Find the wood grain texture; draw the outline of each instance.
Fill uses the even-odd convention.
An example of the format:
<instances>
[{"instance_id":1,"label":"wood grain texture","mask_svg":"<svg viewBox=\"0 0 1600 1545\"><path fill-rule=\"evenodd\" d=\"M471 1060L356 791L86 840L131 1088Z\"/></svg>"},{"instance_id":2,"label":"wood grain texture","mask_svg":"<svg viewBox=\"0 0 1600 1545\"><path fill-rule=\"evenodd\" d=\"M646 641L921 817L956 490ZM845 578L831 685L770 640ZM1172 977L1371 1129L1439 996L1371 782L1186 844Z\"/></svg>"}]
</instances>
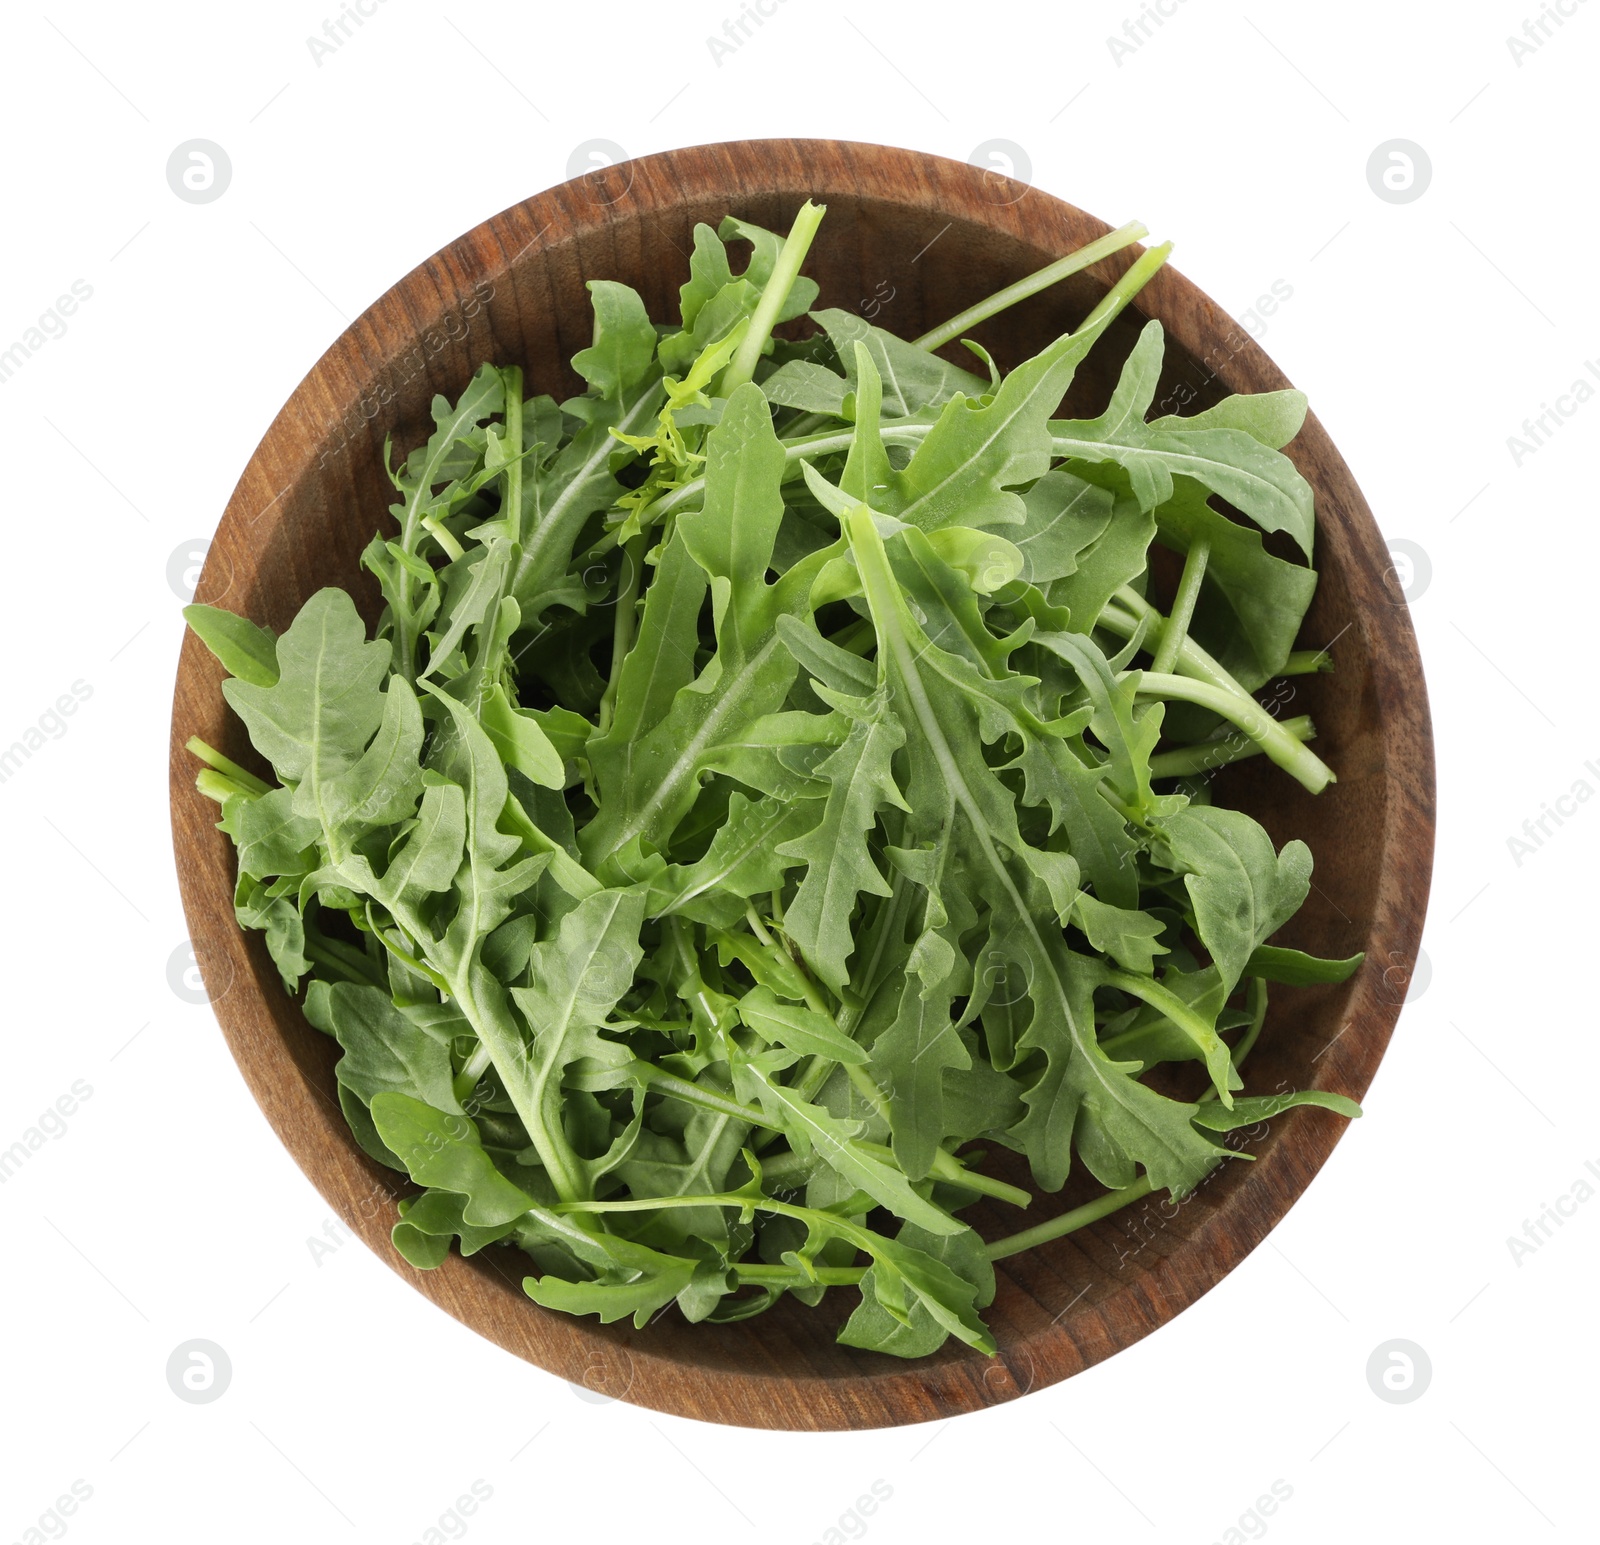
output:
<instances>
[{"instance_id":1,"label":"wood grain texture","mask_svg":"<svg viewBox=\"0 0 1600 1545\"><path fill-rule=\"evenodd\" d=\"M1038 191L948 159L856 143L781 140L693 147L606 169L513 206L462 237L393 286L327 351L286 403L239 480L210 551L196 596L282 630L315 588L346 586L372 619L379 600L357 557L391 501L381 459L385 434L402 450L426 437L432 395L456 396L481 360L522 363L531 393L577 391L567 360L589 341L588 277L630 282L656 317L674 316L694 223L733 212L781 231L807 196L827 203L828 215L808 265L823 298L911 337L999 287L1106 232L1103 223ZM1346 1123L1326 1112L1299 1109L1274 1121L1253 1165L1227 1165L1178 1207L1150 1200L1073 1236L1000 1264L998 1297L988 1315L1001 1351L991 1360L959 1345L912 1364L834 1343L854 1294L836 1291L815 1311L790 1300L744 1324L688 1326L672 1311L642 1331L543 1311L521 1294L522 1257L501 1249L418 1273L390 1248L393 1199L410 1185L367 1159L352 1141L334 1096L335 1044L309 1027L279 984L259 935L243 935L232 919L233 856L182 744L195 733L248 765L260 765L219 695L220 669L192 635L180 654L171 735L171 806L178 873L194 946L222 1030L251 1090L286 1147L343 1220L418 1291L498 1345L571 1381L666 1412L755 1427L824 1430L920 1422L997 1404L1073 1375L1144 1336L1202 1296L1266 1236L1323 1165ZM1376 524L1348 468L1313 415L1288 452L1316 490L1320 587L1301 643L1336 646L1337 673L1294 680L1292 713L1311 712L1340 782L1314 799L1261 758L1223 773L1217 798L1250 810L1279 841L1301 835L1316 855L1315 889L1279 941L1333 956L1367 950L1367 966L1343 986L1273 991L1272 1015L1249 1068L1249 1091L1312 1087L1364 1095L1397 1019L1424 920L1434 837L1434 783L1428 706L1414 636ZM1099 412L1138 326L1159 317L1170 341L1158 411L1196 411L1230 392L1278 389L1289 384L1262 351L1207 297L1169 267L1144 291L1079 373L1068 409ZM974 329L1006 368L1078 321L1140 249L1134 248ZM1084 1200L1097 1189L1081 1175L1023 1215L995 1204L968 1214L992 1238Z\"/></svg>"}]
</instances>

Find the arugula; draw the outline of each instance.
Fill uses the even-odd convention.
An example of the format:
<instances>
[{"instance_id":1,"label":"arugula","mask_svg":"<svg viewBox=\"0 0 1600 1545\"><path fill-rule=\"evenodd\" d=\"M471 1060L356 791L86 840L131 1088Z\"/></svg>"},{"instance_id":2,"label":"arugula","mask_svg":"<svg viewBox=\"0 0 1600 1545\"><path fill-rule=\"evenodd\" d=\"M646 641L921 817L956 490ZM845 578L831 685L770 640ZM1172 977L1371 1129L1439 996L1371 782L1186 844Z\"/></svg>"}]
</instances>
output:
<instances>
[{"instance_id":1,"label":"arugula","mask_svg":"<svg viewBox=\"0 0 1600 1545\"><path fill-rule=\"evenodd\" d=\"M498 1246L527 1256L526 1292L546 1308L644 1323L673 1303L689 1320L734 1320L843 1287L861 1295L839 1339L902 1357L926 1356L951 1336L986 1353L994 1260L1079 1226L1084 1211L995 1239L961 1216L978 1200L1026 1208L1031 1193L983 1169L974 1142L1018 1153L1036 1188L1058 1191L1080 1165L1110 1191L1094 1215L1159 1188L1181 1197L1238 1149L1217 1140L1300 1105L1359 1115L1343 1096L1318 1090L1247 1094L1241 1066L1264 1026L1268 984L1336 984L1359 967L1270 943L1308 894L1311 854L1211 800L1205 772L1259 750L1315 792L1332 778L1303 720L1278 722L1253 693L1308 659L1293 650L1315 587L1312 494L1285 453L1306 411L1298 392L1229 399L1187 418L1147 419L1164 357L1160 324L1147 323L1098 417L1056 417L1076 369L1167 254L1144 252L1080 325L1005 372L976 344L977 373L935 352L964 328L1144 234L1130 225L911 342L817 301L801 269L824 211L806 204L786 237L734 218L698 228L676 320L659 322L626 284L592 281L593 341L571 361L586 390L562 402L526 393L519 367L484 364L457 400L435 399L431 436L392 467L392 525L363 554L386 603L372 638L345 591L318 590L281 636L213 606L186 609L260 760L253 771L192 740L238 860L237 921L261 932L286 988L339 1047L338 1098L358 1144L421 1188L400 1204L394 1247L416 1267ZM1150 568L1158 544L1182 571L1164 610ZM815 334L799 345L772 331L808 315Z\"/></svg>"}]
</instances>

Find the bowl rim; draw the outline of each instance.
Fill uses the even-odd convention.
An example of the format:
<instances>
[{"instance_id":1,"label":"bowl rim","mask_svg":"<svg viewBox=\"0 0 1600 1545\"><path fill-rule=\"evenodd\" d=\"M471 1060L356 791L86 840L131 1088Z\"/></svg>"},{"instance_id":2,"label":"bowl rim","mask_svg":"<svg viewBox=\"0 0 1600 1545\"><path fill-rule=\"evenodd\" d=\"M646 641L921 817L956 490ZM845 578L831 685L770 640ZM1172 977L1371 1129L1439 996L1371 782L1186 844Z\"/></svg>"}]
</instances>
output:
<instances>
[{"instance_id":1,"label":"bowl rim","mask_svg":"<svg viewBox=\"0 0 1600 1545\"><path fill-rule=\"evenodd\" d=\"M1157 1329L1215 1285L1266 1237L1324 1164L1347 1124L1302 1111L1244 1184L1231 1183L1174 1254L1153 1259L1116 1317L1096 1309L1005 1346L994 1360L971 1356L909 1362L867 1355L874 1371L826 1377L698 1365L658 1354L645 1334L545 1311L519 1295L490 1302L483 1290L487 1269L452 1252L444 1266L426 1274L408 1267L388 1245L389 1208L372 1205L387 1175L358 1149L339 1110L317 1091L273 1027L251 951L265 952L216 907L215 855L227 850L226 890L232 891L231 847L214 832L214 809L196 793L185 744L208 669L204 649L187 630L176 674L169 762L171 813L180 889L191 938L218 1022L250 1090L285 1147L337 1213L390 1267L464 1324L510 1351L575 1383L664 1412L739 1425L797 1430L857 1429L929 1420L1001 1403L1079 1372ZM605 226L612 216L646 220L695 197L822 196L828 178L853 177L852 192L927 211L941 208L1023 241L1071 250L1110 228L1064 201L976 166L912 150L831 139L762 139L686 147L628 161L541 192L490 217L424 260L374 301L327 349L279 410L238 480L218 527L217 539L263 518L289 488L310 477L331 423L345 422L396 355L397 318L420 338L468 289L506 280L520 261ZM1409 614L1384 587L1389 553L1353 476L1313 413L1290 453L1318 464L1318 543L1336 540L1373 673L1384 761L1392 770L1375 841L1383 850L1367 952L1390 965L1353 977L1342 1030L1314 1083L1365 1095L1404 1001L1394 986L1415 961L1426 909L1434 840L1434 765L1426 686ZM1291 384L1245 330L1168 264L1135 303L1229 391L1269 391ZM195 599L220 601L233 582L208 556ZM1144 249L1136 245L1090 271L1115 275Z\"/></svg>"}]
</instances>

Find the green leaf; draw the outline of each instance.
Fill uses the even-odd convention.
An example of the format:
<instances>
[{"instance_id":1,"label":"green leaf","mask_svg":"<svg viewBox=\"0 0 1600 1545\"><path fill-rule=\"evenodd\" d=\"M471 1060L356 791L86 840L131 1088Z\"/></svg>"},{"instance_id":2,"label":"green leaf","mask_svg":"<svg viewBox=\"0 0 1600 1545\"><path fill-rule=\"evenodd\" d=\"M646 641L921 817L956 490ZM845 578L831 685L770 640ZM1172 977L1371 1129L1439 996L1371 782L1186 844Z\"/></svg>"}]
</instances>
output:
<instances>
[{"instance_id":1,"label":"green leaf","mask_svg":"<svg viewBox=\"0 0 1600 1545\"><path fill-rule=\"evenodd\" d=\"M1045 1053L1045 1071L1023 1097L1029 1111L1014 1133L1026 1148L1036 1181L1048 1189L1059 1189L1069 1172L1075 1135L1089 1169L1110 1188L1132 1184L1135 1163L1144 1165L1155 1184L1182 1193L1207 1173L1219 1151L1188 1124L1187 1107L1140 1085L1131 1075L1139 1065L1113 1063L1100 1052L1095 1040L1092 994L1097 972L1069 952L1059 932L1041 927L1014 857L1022 846L1011 796L981 756L983 707L996 705L997 697L981 693L958 659L935 646L905 606L871 519L863 513L849 518L849 529L890 681L907 703L908 748L913 751L909 799L918 816L954 808L971 832L968 862L981 875L992 906L1002 910L1028 972L1035 1010L1022 1046Z\"/></svg>"},{"instance_id":2,"label":"green leaf","mask_svg":"<svg viewBox=\"0 0 1600 1545\"><path fill-rule=\"evenodd\" d=\"M523 1287L529 1297L544 1307L578 1315L595 1314L605 1324L630 1315L641 1328L656 1312L677 1297L693 1277L696 1265L694 1259L672 1258L671 1264L623 1282L591 1281L573 1282L551 1275L524 1278Z\"/></svg>"},{"instance_id":3,"label":"green leaf","mask_svg":"<svg viewBox=\"0 0 1600 1545\"><path fill-rule=\"evenodd\" d=\"M736 791L729 798L727 819L719 828L705 854L693 864L669 866L651 880L649 908L652 916L680 913L707 921L732 922L734 916L743 916L743 898L772 891L783 883L785 872L801 861L788 853L791 837L814 826L821 802L808 800L786 804L771 797L754 802ZM735 904L733 917L696 911L696 904L729 897Z\"/></svg>"},{"instance_id":4,"label":"green leaf","mask_svg":"<svg viewBox=\"0 0 1600 1545\"><path fill-rule=\"evenodd\" d=\"M669 712L633 746L630 775L578 837L592 863L642 837L660 847L695 802L699 759L711 747L782 704L795 674L794 662L773 632L777 615L802 605L820 557L797 564L774 586L765 579L783 509L780 485L787 458L772 429L769 409L759 389L746 382L729 399L721 421L708 437L704 508L680 514L676 525L688 551L709 576L718 649L707 667L675 695Z\"/></svg>"},{"instance_id":5,"label":"green leaf","mask_svg":"<svg viewBox=\"0 0 1600 1545\"><path fill-rule=\"evenodd\" d=\"M384 692L383 716L376 735L358 760L327 782L321 801L321 818L327 830L342 830L353 834L373 826L386 826L408 818L415 810L422 791L421 753L424 739L423 719L414 693L402 677L391 676Z\"/></svg>"},{"instance_id":6,"label":"green leaf","mask_svg":"<svg viewBox=\"0 0 1600 1545\"><path fill-rule=\"evenodd\" d=\"M908 1223L897 1234L895 1252L883 1251L884 1266L875 1261L861 1281L862 1301L838 1335L841 1343L905 1358L926 1356L940 1348L952 1331L952 1319L965 1333L960 1338L986 1351L988 1337L975 1311L987 1306L994 1297L994 1272L977 1235L970 1230L947 1236L935 1236ZM888 1285L893 1274L910 1290L909 1300L897 1285ZM884 1298L879 1297L879 1282L885 1282Z\"/></svg>"},{"instance_id":7,"label":"green leaf","mask_svg":"<svg viewBox=\"0 0 1600 1545\"><path fill-rule=\"evenodd\" d=\"M664 546L646 595L637 640L622 664L611 725L605 734L591 737L586 752L594 773L602 808L626 797L643 737L667 716L679 691L695 679L700 615L709 587L705 571L691 556L680 531L676 531Z\"/></svg>"},{"instance_id":8,"label":"green leaf","mask_svg":"<svg viewBox=\"0 0 1600 1545\"><path fill-rule=\"evenodd\" d=\"M1196 1124L1215 1131L1230 1131L1254 1125L1299 1105L1327 1109L1351 1119L1359 1118L1362 1113L1359 1105L1345 1096L1320 1090L1305 1090L1262 1096L1235 1099L1231 1111L1211 1102L1200 1104L1192 1118Z\"/></svg>"},{"instance_id":9,"label":"green leaf","mask_svg":"<svg viewBox=\"0 0 1600 1545\"><path fill-rule=\"evenodd\" d=\"M1222 416L1199 428L1191 421L1169 416L1146 424L1145 417L1159 380L1164 338L1160 322L1148 322L1125 366L1108 410L1096 420L1059 420L1048 425L1055 456L1116 463L1126 470L1141 508L1148 511L1174 497L1174 477L1186 477L1228 500L1268 532L1287 530L1309 561L1314 533L1313 495L1310 487L1287 457L1242 428L1210 426L1227 422Z\"/></svg>"},{"instance_id":10,"label":"green leaf","mask_svg":"<svg viewBox=\"0 0 1600 1545\"><path fill-rule=\"evenodd\" d=\"M597 1032L608 1024L619 1000L630 988L642 957L639 934L644 915L645 891L633 888L599 891L583 900L563 917L555 937L535 945L530 956L530 986L513 988L510 994L532 1030L532 1043L517 1081L524 1091L524 1120L548 1170L552 1153L564 1159L561 1079L566 1066L582 1056L605 1056L605 1044ZM577 1168L584 1171L587 1161L578 1160Z\"/></svg>"},{"instance_id":11,"label":"green leaf","mask_svg":"<svg viewBox=\"0 0 1600 1545\"><path fill-rule=\"evenodd\" d=\"M1042 586L1077 572L1080 556L1097 542L1111 522L1116 501L1113 493L1065 470L1057 469L1045 473L1023 494L1024 520L1012 539L1024 558L1023 576L1031 583Z\"/></svg>"},{"instance_id":12,"label":"green leaf","mask_svg":"<svg viewBox=\"0 0 1600 1545\"><path fill-rule=\"evenodd\" d=\"M1064 336L1008 374L990 401L980 404L960 394L951 398L903 471L895 476L892 494L880 508L927 531L952 523L976 528L1024 522L1027 511L1021 498L1011 490L1046 473L1052 456L1068 453L1053 447L1047 421L1071 383L1076 368L1109 320L1109 316L1093 326Z\"/></svg>"},{"instance_id":13,"label":"green leaf","mask_svg":"<svg viewBox=\"0 0 1600 1545\"><path fill-rule=\"evenodd\" d=\"M1166 417L1152 421L1151 428L1228 429L1243 432L1272 449L1281 449L1297 436L1302 426L1309 406L1305 394L1293 388L1271 392L1231 395L1210 408L1184 418Z\"/></svg>"},{"instance_id":14,"label":"green leaf","mask_svg":"<svg viewBox=\"0 0 1600 1545\"><path fill-rule=\"evenodd\" d=\"M864 1152L855 1140L857 1135L848 1124L752 1066L750 1070L762 1108L784 1127L797 1151L814 1153L849 1185L862 1192L900 1217L940 1235L955 1232L964 1227L914 1190L902 1171Z\"/></svg>"},{"instance_id":15,"label":"green leaf","mask_svg":"<svg viewBox=\"0 0 1600 1545\"><path fill-rule=\"evenodd\" d=\"M1164 929L1163 922L1142 911L1131 911L1110 905L1085 893L1080 893L1073 903L1073 916L1094 949L1110 954L1125 970L1146 975L1154 971L1154 955L1169 953L1167 947L1157 942Z\"/></svg>"},{"instance_id":16,"label":"green leaf","mask_svg":"<svg viewBox=\"0 0 1600 1545\"><path fill-rule=\"evenodd\" d=\"M808 360L789 360L760 382L762 391L772 404L843 418L843 400L848 387L847 381L836 373Z\"/></svg>"},{"instance_id":17,"label":"green leaf","mask_svg":"<svg viewBox=\"0 0 1600 1545\"><path fill-rule=\"evenodd\" d=\"M1164 704L1135 705L1140 677L1138 672L1117 673L1088 634L1043 632L1035 634L1035 642L1072 665L1094 710L1089 724L1109 755L1105 778L1134 819L1144 825L1164 808L1151 789L1150 758L1160 738Z\"/></svg>"},{"instance_id":18,"label":"green leaf","mask_svg":"<svg viewBox=\"0 0 1600 1545\"><path fill-rule=\"evenodd\" d=\"M1253 952L1299 909L1309 890L1312 858L1304 842L1291 841L1277 854L1265 829L1244 813L1215 806L1191 806L1159 822L1153 854L1167 869L1184 875L1184 885L1194 909L1196 928L1230 992L1239 981Z\"/></svg>"},{"instance_id":19,"label":"green leaf","mask_svg":"<svg viewBox=\"0 0 1600 1545\"><path fill-rule=\"evenodd\" d=\"M581 578L568 579L574 544L587 520L614 505L625 490L614 474L636 456L616 435L641 433L654 421L664 395L659 375L654 367L642 380L622 389L617 399L576 399L566 407L582 409L582 426L546 465L526 469L522 481L522 504L514 537L518 548L507 588L518 604L522 623L532 625L554 605L582 611L588 602Z\"/></svg>"},{"instance_id":20,"label":"green leaf","mask_svg":"<svg viewBox=\"0 0 1600 1545\"><path fill-rule=\"evenodd\" d=\"M294 790L280 787L256 798L236 794L225 803L221 827L233 838L237 848L239 873L259 879L308 873L316 864L315 848L322 832L317 822L293 813Z\"/></svg>"},{"instance_id":21,"label":"green leaf","mask_svg":"<svg viewBox=\"0 0 1600 1545\"><path fill-rule=\"evenodd\" d=\"M946 403L959 394L974 401L989 389L984 379L945 361L939 356L872 325L854 313L836 309L813 312L813 317L824 329L845 366L848 391L858 391L858 346L867 354L883 385L882 410L891 419L908 418Z\"/></svg>"},{"instance_id":22,"label":"green leaf","mask_svg":"<svg viewBox=\"0 0 1600 1545\"><path fill-rule=\"evenodd\" d=\"M485 694L480 707L481 726L504 763L516 768L536 784L559 790L565 783L564 762L537 717L512 705L498 682Z\"/></svg>"},{"instance_id":23,"label":"green leaf","mask_svg":"<svg viewBox=\"0 0 1600 1545\"><path fill-rule=\"evenodd\" d=\"M849 980L848 958L855 948L849 922L860 894L887 896L891 891L872 859L868 841L881 806L909 810L890 767L894 753L904 743L905 735L881 688L871 699L854 698L819 687L818 695L851 723L843 744L815 766L815 777L828 779L828 794L818 823L804 836L786 841L778 852L807 864L806 873L785 913L784 925L823 980L838 993Z\"/></svg>"},{"instance_id":24,"label":"green leaf","mask_svg":"<svg viewBox=\"0 0 1600 1545\"><path fill-rule=\"evenodd\" d=\"M1244 967L1244 975L1287 985L1300 986L1344 982L1359 968L1366 958L1363 952L1344 959L1323 959L1293 949L1262 945L1252 951Z\"/></svg>"},{"instance_id":25,"label":"green leaf","mask_svg":"<svg viewBox=\"0 0 1600 1545\"><path fill-rule=\"evenodd\" d=\"M337 826L338 797L329 806L329 784L358 760L383 720L386 698L380 687L390 665L390 648L369 641L349 594L329 587L313 593L276 646L280 678L270 687L235 678L222 683L225 697L247 726L254 745L273 765L282 781L297 783L296 812L320 820L325 832Z\"/></svg>"},{"instance_id":26,"label":"green leaf","mask_svg":"<svg viewBox=\"0 0 1600 1545\"><path fill-rule=\"evenodd\" d=\"M461 1112L452 1087L452 1067L448 1043L436 1038L394 1006L386 994L371 986L313 981L308 988L305 1009L309 1022L335 1037L345 1053L335 1068L338 1081L368 1105L378 1095L389 1091L407 1095L444 1114Z\"/></svg>"},{"instance_id":27,"label":"green leaf","mask_svg":"<svg viewBox=\"0 0 1600 1545\"><path fill-rule=\"evenodd\" d=\"M201 603L193 603L182 609L186 622L231 676L260 687L271 687L277 681L279 672L275 635L244 618L225 610Z\"/></svg>"},{"instance_id":28,"label":"green leaf","mask_svg":"<svg viewBox=\"0 0 1600 1545\"><path fill-rule=\"evenodd\" d=\"M458 785L440 781L425 787L417 818L372 893L393 909L415 906L425 895L449 889L460 867L467 839L467 812L465 791Z\"/></svg>"},{"instance_id":29,"label":"green leaf","mask_svg":"<svg viewBox=\"0 0 1600 1545\"><path fill-rule=\"evenodd\" d=\"M805 1055L816 1056L843 1063L863 1065L868 1061L866 1050L841 1032L831 1018L807 1008L781 1001L767 987L758 987L739 1000L738 1010L741 1020L764 1041Z\"/></svg>"},{"instance_id":30,"label":"green leaf","mask_svg":"<svg viewBox=\"0 0 1600 1545\"><path fill-rule=\"evenodd\" d=\"M533 1199L499 1173L482 1146L476 1124L465 1115L440 1111L407 1094L390 1091L374 1094L370 1103L373 1120L384 1143L403 1161L412 1178L420 1184L460 1194L468 1199L463 1216L474 1224L490 1226L514 1220L534 1206Z\"/></svg>"},{"instance_id":31,"label":"green leaf","mask_svg":"<svg viewBox=\"0 0 1600 1545\"><path fill-rule=\"evenodd\" d=\"M643 381L654 361L657 337L640 296L627 285L608 280L589 280L587 284L594 310L593 346L574 354L571 365L603 399L614 402Z\"/></svg>"}]
</instances>

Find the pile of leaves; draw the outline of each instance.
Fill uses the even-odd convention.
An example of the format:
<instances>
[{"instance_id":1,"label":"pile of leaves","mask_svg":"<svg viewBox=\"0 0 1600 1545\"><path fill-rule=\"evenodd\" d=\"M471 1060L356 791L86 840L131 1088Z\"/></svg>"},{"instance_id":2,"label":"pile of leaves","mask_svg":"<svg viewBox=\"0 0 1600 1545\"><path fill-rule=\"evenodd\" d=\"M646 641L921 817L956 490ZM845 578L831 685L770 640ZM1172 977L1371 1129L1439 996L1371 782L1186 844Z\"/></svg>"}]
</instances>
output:
<instances>
[{"instance_id":1,"label":"pile of leaves","mask_svg":"<svg viewBox=\"0 0 1600 1545\"><path fill-rule=\"evenodd\" d=\"M1004 375L976 343L970 372L934 352L970 325L1144 234L1128 226L912 342L817 301L800 268L823 211L806 204L787 239L734 218L698 228L677 322L658 325L626 284L593 281L594 343L572 360L588 390L564 402L526 393L519 367L483 365L455 403L434 399L432 436L392 469L394 526L363 555L386 604L373 639L344 590L320 589L281 637L208 605L185 615L229 673L222 690L276 780L268 783L196 739L199 779L238 850L237 920L264 935L285 987L340 1047L338 1091L356 1141L424 1189L400 1204L393 1244L416 1267L509 1244L533 1259L525 1291L542 1306L643 1324L674 1301L689 1320L729 1321L845 1286L861 1296L839 1339L900 1356L926 1355L951 1335L988 1352L993 1263L1156 1189L1183 1196L1236 1151L1221 1139L1295 1103L1359 1114L1350 1100L1319 1092L1244 1095L1240 1066L1264 1023L1267 983L1341 980L1360 961L1324 962L1266 943L1307 896L1311 854L1208 798L1212 769L1261 752L1314 792L1331 779L1304 720L1278 721L1252 695L1271 679L1328 664L1294 645L1314 587L1312 492L1282 452L1306 412L1299 392L1232 397L1194 416L1147 419L1162 362L1162 327L1147 323L1104 413L1086 421L1055 418L1078 364L1167 253L1143 252L1083 323ZM998 1149L1046 1193L1083 1165L1106 1198L988 1243L960 1215L981 1196L1021 1209L1036 1198L980 1167ZM1147 595L1154 544L1182 558L1182 576L1165 611ZM1157 1091L1147 1073L1194 1063L1194 1098ZM811 314L812 336L778 342L773 327Z\"/></svg>"}]
</instances>

